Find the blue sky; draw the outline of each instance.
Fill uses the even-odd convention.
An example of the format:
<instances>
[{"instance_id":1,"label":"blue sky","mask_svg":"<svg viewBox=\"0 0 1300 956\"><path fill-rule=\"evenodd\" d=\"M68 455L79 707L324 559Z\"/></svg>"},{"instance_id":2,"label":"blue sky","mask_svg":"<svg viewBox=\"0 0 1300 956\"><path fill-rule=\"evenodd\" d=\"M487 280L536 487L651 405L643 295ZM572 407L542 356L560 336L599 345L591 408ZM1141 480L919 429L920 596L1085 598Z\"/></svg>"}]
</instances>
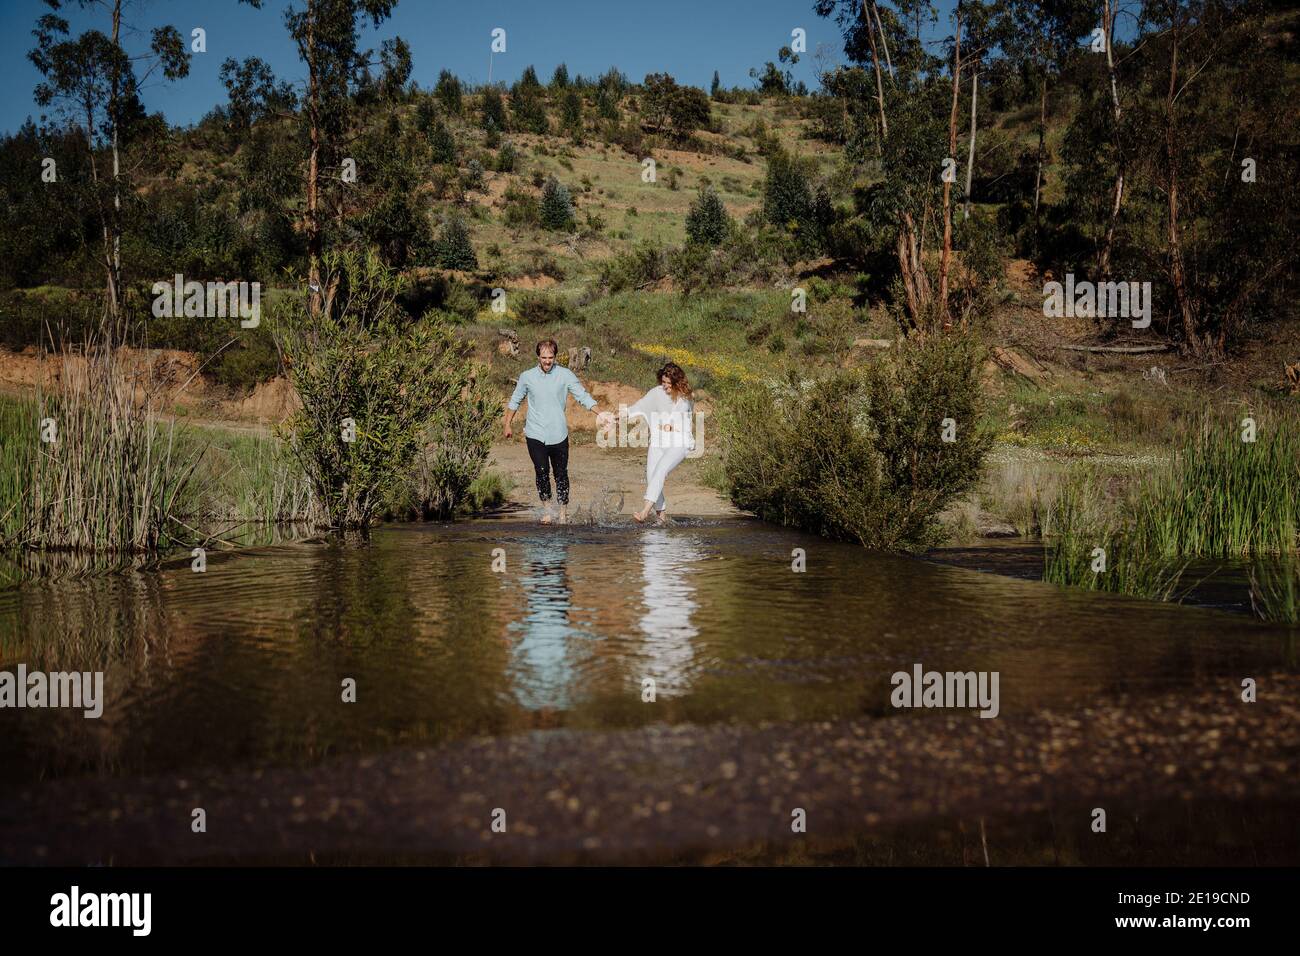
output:
<instances>
[{"instance_id":1,"label":"blue sky","mask_svg":"<svg viewBox=\"0 0 1300 956\"><path fill-rule=\"evenodd\" d=\"M412 47L415 80L427 89L445 67L471 83L488 80L490 32L497 26L507 29L508 53L493 58L492 78L511 82L531 63L544 83L559 62L566 62L570 75L596 76L613 64L636 82L650 72L667 71L679 81L707 88L716 68L724 86L753 86L747 70L775 57L796 26L807 30L809 55L792 69L796 77L815 87L813 57L819 43L829 44L836 63L842 61L842 41L834 19L815 16L812 0L659 0L651 4L634 0L399 0L393 16L377 30L366 28L362 45L378 49L381 40L400 34ZM171 23L187 38L194 27L206 29L207 53L193 55L190 77L173 83L151 83L144 91L145 106L176 124L192 124L227 97L217 75L224 58L258 56L270 63L280 79L302 80L302 68L282 23L288 0L267 0L260 11L233 0L129 0L138 32L124 40L129 53L146 49L149 28ZM39 78L27 57L36 20L49 9L41 0L5 0L0 6L0 79L4 92L0 131L12 132L29 116L40 117L31 93ZM107 18L98 6L84 10L70 1L60 14L71 22L74 33L93 25L108 33ZM953 0L942 0L937 35L946 35Z\"/></svg>"}]
</instances>

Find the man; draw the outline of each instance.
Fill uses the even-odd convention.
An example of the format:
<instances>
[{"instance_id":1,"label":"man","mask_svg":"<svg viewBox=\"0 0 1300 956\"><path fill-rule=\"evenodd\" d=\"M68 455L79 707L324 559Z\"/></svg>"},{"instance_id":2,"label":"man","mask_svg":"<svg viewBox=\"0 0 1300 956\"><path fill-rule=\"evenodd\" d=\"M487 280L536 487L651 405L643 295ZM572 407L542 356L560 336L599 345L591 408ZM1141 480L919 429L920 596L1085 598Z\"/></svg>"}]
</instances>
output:
<instances>
[{"instance_id":1,"label":"man","mask_svg":"<svg viewBox=\"0 0 1300 956\"><path fill-rule=\"evenodd\" d=\"M526 397L528 402L527 422L524 431L529 454L534 466L537 490L544 509L542 523L552 523L550 470L554 470L559 509L559 523L568 521L569 482L567 469L569 444L565 408L570 392L588 411L595 411L597 404L572 371L556 364L557 342L548 339L536 343L538 365L521 373L507 407L504 418L504 436L508 441L513 435L511 425L515 412ZM598 420L601 424L612 423L612 412L598 412Z\"/></svg>"}]
</instances>

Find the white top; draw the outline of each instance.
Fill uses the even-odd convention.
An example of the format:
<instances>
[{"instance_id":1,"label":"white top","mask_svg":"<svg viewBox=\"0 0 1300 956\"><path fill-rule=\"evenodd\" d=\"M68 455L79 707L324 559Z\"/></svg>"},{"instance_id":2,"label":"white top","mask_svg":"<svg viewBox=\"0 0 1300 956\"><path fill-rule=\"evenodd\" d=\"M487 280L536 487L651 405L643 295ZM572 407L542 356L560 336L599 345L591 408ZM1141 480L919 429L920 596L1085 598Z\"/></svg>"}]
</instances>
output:
<instances>
[{"instance_id":1,"label":"white top","mask_svg":"<svg viewBox=\"0 0 1300 956\"><path fill-rule=\"evenodd\" d=\"M684 447L688 450L694 450L695 445L692 427L693 421L693 402L683 396L673 400L662 386L655 386L632 406L626 408L629 421L638 416L647 419L650 430L651 447ZM671 425L671 430L665 429L664 425Z\"/></svg>"}]
</instances>

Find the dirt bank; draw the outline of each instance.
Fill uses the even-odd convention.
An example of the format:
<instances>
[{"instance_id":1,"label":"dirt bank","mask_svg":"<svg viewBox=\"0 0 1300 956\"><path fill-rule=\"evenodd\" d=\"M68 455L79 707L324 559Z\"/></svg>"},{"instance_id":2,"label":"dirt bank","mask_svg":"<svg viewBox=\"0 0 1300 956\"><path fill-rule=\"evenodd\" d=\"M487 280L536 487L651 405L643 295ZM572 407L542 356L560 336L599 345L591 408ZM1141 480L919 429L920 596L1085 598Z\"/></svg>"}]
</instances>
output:
<instances>
[{"instance_id":1,"label":"dirt bank","mask_svg":"<svg viewBox=\"0 0 1300 956\"><path fill-rule=\"evenodd\" d=\"M483 862L618 862L709 853L762 840L784 847L804 838L791 832L792 807L806 811L807 839L850 839L964 815L968 819L1051 814L1053 831L1114 862L1145 839L1152 854L1176 852L1150 843L1162 816L1143 812L1162 802L1181 820L1208 803L1229 801L1247 815L1257 806L1300 807L1300 677L1260 674L1260 702L1243 704L1234 679L1224 679L1154 697L1113 695L1084 708L986 720L962 713L752 726L685 725L602 732L559 730L477 739L444 747L332 759L310 768L256 768L129 779L93 778L50 782L0 795L0 864L166 864L208 861L301 862L340 855L362 860L468 858ZM1294 854L1294 828L1262 834L1256 853ZM1098 806L1110 817L1111 836L1090 829ZM207 812L208 833L190 832L193 807ZM495 808L506 811L507 832L493 833L490 824ZM1147 822L1123 838L1119 831L1137 818Z\"/></svg>"}]
</instances>

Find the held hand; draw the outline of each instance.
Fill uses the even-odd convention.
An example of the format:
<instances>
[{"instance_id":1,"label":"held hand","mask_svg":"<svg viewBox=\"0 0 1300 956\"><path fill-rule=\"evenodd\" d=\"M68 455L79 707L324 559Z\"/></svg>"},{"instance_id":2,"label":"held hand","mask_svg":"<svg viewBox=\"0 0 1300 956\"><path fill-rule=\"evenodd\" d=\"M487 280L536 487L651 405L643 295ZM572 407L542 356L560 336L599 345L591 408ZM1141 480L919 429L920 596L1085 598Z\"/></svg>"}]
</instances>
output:
<instances>
[{"instance_id":1,"label":"held hand","mask_svg":"<svg viewBox=\"0 0 1300 956\"><path fill-rule=\"evenodd\" d=\"M512 431L511 427L507 425L504 429L504 435L505 439L510 440L512 437Z\"/></svg>"}]
</instances>

